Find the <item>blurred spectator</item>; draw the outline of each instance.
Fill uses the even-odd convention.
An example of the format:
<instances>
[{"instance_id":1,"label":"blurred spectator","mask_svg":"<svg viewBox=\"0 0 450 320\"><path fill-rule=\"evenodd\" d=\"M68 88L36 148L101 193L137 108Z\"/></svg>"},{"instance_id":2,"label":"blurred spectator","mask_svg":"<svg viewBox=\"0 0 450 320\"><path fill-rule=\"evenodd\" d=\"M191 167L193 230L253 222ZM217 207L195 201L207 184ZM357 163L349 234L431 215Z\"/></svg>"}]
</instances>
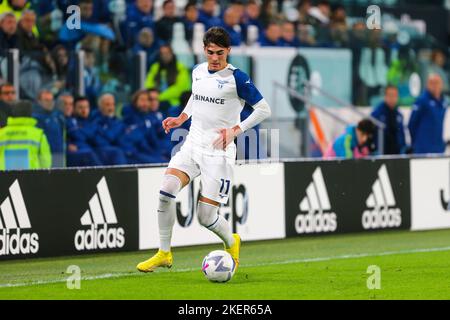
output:
<instances>
[{"instance_id":1,"label":"blurred spectator","mask_svg":"<svg viewBox=\"0 0 450 320\"><path fill-rule=\"evenodd\" d=\"M12 116L8 118L8 122L6 127L0 129L0 170L12 170L35 169L47 168L51 167L52 161L52 157L47 139L42 129L35 127L37 121L31 117L32 109L32 104L28 101L19 101L14 104Z\"/></svg>"},{"instance_id":2,"label":"blurred spectator","mask_svg":"<svg viewBox=\"0 0 450 320\"><path fill-rule=\"evenodd\" d=\"M0 85L0 128L5 127L7 123L7 119L12 113L12 104L16 99L16 93L15 89L13 85L9 83L4 83Z\"/></svg>"},{"instance_id":3,"label":"blurred spectator","mask_svg":"<svg viewBox=\"0 0 450 320\"><path fill-rule=\"evenodd\" d=\"M240 24L243 22L245 11L245 7L243 1L239 0L231 0L228 5L228 8L232 9L236 14L238 17L238 24ZM223 13L225 12L224 10Z\"/></svg>"},{"instance_id":4,"label":"blurred spectator","mask_svg":"<svg viewBox=\"0 0 450 320\"><path fill-rule=\"evenodd\" d=\"M331 9L329 2L325 0L326 1L319 1L316 7L311 7L309 11L309 15L313 18L312 23L311 23L315 30L315 38L317 42L320 46L325 46L325 47L333 45L331 37L330 27Z\"/></svg>"},{"instance_id":5,"label":"blurred spectator","mask_svg":"<svg viewBox=\"0 0 450 320\"><path fill-rule=\"evenodd\" d=\"M241 30L239 13L234 9L230 7L224 12L223 21L220 25L227 31L230 36L231 44L231 46L240 46L243 38Z\"/></svg>"},{"instance_id":6,"label":"blurred spectator","mask_svg":"<svg viewBox=\"0 0 450 320\"><path fill-rule=\"evenodd\" d=\"M260 45L263 46L280 46L282 45L281 38L281 29L279 24L275 22L270 22L265 31L261 39L260 40Z\"/></svg>"},{"instance_id":7,"label":"blurred spectator","mask_svg":"<svg viewBox=\"0 0 450 320\"><path fill-rule=\"evenodd\" d=\"M147 60L146 73L154 62L155 63L158 57L161 44L154 36L152 29L148 28L143 28L139 33L138 38L138 42L133 46L132 50L133 54L136 54L140 51L145 51L147 56Z\"/></svg>"},{"instance_id":8,"label":"blurred spectator","mask_svg":"<svg viewBox=\"0 0 450 320\"><path fill-rule=\"evenodd\" d=\"M174 0L164 0L162 7L163 11L163 15L156 23L155 27L156 33L159 39L168 43L172 40L173 30L173 25L178 22L182 21L180 17L176 16L176 8Z\"/></svg>"},{"instance_id":9,"label":"blurred spectator","mask_svg":"<svg viewBox=\"0 0 450 320\"><path fill-rule=\"evenodd\" d=\"M115 116L115 100L114 95L107 93L101 95L98 102L99 110L98 114L95 119L96 132L94 138L94 142L97 153L103 165L122 165L128 163L123 152L120 147L120 141L125 129L124 123Z\"/></svg>"},{"instance_id":10,"label":"blurred spectator","mask_svg":"<svg viewBox=\"0 0 450 320\"><path fill-rule=\"evenodd\" d=\"M413 106L409 121L408 127L410 132L412 144L412 150L414 154L429 153L443 153L445 150L445 143L443 139L443 123L447 107L447 103L442 94L442 89L443 85L442 80L438 74L430 74L427 80L427 85L426 89L421 96L419 96Z\"/></svg>"},{"instance_id":11,"label":"blurred spectator","mask_svg":"<svg viewBox=\"0 0 450 320\"><path fill-rule=\"evenodd\" d=\"M31 5L31 3L26 0L3 0L0 5L0 15L4 14L5 12L9 12L13 14L15 17L17 22L21 17L24 11L30 9ZM33 27L33 32L37 37L39 33L37 28L35 24Z\"/></svg>"},{"instance_id":12,"label":"blurred spectator","mask_svg":"<svg viewBox=\"0 0 450 320\"><path fill-rule=\"evenodd\" d=\"M33 11L29 10L25 10L22 15L19 21L17 30L18 46L22 54L28 55L38 62L48 73L54 74L56 70L55 64L46 46L42 44L37 36L33 33L33 29L36 25L36 15Z\"/></svg>"},{"instance_id":13,"label":"blurred spectator","mask_svg":"<svg viewBox=\"0 0 450 320\"><path fill-rule=\"evenodd\" d=\"M306 47L313 46L317 43L316 42L314 38L314 30L312 26L311 25L303 24L299 24L297 28L298 30L298 37L300 45L301 46Z\"/></svg>"},{"instance_id":14,"label":"blurred spectator","mask_svg":"<svg viewBox=\"0 0 450 320\"><path fill-rule=\"evenodd\" d=\"M13 13L7 12L0 15L0 50L5 50L14 48L18 48L18 40L16 32L17 30L17 21Z\"/></svg>"},{"instance_id":15,"label":"blurred spectator","mask_svg":"<svg viewBox=\"0 0 450 320\"><path fill-rule=\"evenodd\" d=\"M311 25L315 23L315 19L311 16L310 16L309 12L312 7L312 5L311 0L300 0L298 4L298 13L299 11L298 19L298 23L300 24Z\"/></svg>"},{"instance_id":16,"label":"blurred spectator","mask_svg":"<svg viewBox=\"0 0 450 320\"><path fill-rule=\"evenodd\" d=\"M186 5L184 9L184 15L183 20L185 31L185 36L187 41L191 44L192 42L193 36L194 26L198 21L199 14L195 1L189 1Z\"/></svg>"},{"instance_id":17,"label":"blurred spectator","mask_svg":"<svg viewBox=\"0 0 450 320\"><path fill-rule=\"evenodd\" d=\"M74 102L74 108L73 117L68 118L66 119L67 141L67 166L99 166L103 165L94 151L93 145L96 132L96 127L90 118L90 111L89 100L85 97L77 97Z\"/></svg>"},{"instance_id":18,"label":"blurred spectator","mask_svg":"<svg viewBox=\"0 0 450 320\"><path fill-rule=\"evenodd\" d=\"M146 78L145 87L149 89L156 88L160 93L160 101L165 103L164 110L165 110L170 106L178 106L180 103L180 97L183 92L190 89L190 77L187 69L180 61L179 63L170 46L166 45L160 46L158 61L151 66Z\"/></svg>"},{"instance_id":19,"label":"blurred spectator","mask_svg":"<svg viewBox=\"0 0 450 320\"><path fill-rule=\"evenodd\" d=\"M256 0L249 0L246 5L243 20L243 31L244 39L247 39L247 34L248 26L257 26L260 36L264 29L264 26L260 18L260 14L261 12L260 7Z\"/></svg>"},{"instance_id":20,"label":"blurred spectator","mask_svg":"<svg viewBox=\"0 0 450 320\"><path fill-rule=\"evenodd\" d=\"M132 163L157 163L164 162L168 159L162 157L158 139L157 132L153 127L153 118L150 114L151 103L150 102L150 93L146 90L139 90L132 96L132 104L123 108L122 113L124 122L127 126L123 140L123 148L129 162Z\"/></svg>"},{"instance_id":21,"label":"blurred spectator","mask_svg":"<svg viewBox=\"0 0 450 320\"><path fill-rule=\"evenodd\" d=\"M66 88L68 74L69 66L69 55L67 49L62 45L56 45L52 50L51 55L53 60L55 64L55 80L53 83L53 93L57 93Z\"/></svg>"},{"instance_id":22,"label":"blurred spectator","mask_svg":"<svg viewBox=\"0 0 450 320\"><path fill-rule=\"evenodd\" d=\"M102 42L101 49L102 47L102 54L107 55L109 50L109 41L115 40L115 35L112 29L107 25L96 22L93 17L94 7L93 0L80 0L79 3L81 23L80 24L80 29L69 29L66 23L63 23L62 27L59 32L59 39L67 45L70 49L74 49L78 43L86 37L95 38L100 42Z\"/></svg>"},{"instance_id":23,"label":"blurred spectator","mask_svg":"<svg viewBox=\"0 0 450 320\"><path fill-rule=\"evenodd\" d=\"M64 116L66 118L72 117L74 109L74 100L73 96L69 93L63 93L58 96L56 103L57 108Z\"/></svg>"},{"instance_id":24,"label":"blurred spectator","mask_svg":"<svg viewBox=\"0 0 450 320\"><path fill-rule=\"evenodd\" d=\"M102 85L100 80L99 71L95 64L96 58L95 54L93 50L89 48L84 48L85 55L84 60L84 81L85 91L86 95L89 100L90 104L93 108L96 108L96 100L100 93Z\"/></svg>"},{"instance_id":25,"label":"blurred spectator","mask_svg":"<svg viewBox=\"0 0 450 320\"><path fill-rule=\"evenodd\" d=\"M396 55L392 59L388 70L387 77L388 83L394 85L398 88L399 92L399 105L412 105L415 99L410 91L410 81L412 74L419 74L419 67L417 62L417 58L415 53L412 49L407 46L401 46L398 50Z\"/></svg>"},{"instance_id":26,"label":"blurred spectator","mask_svg":"<svg viewBox=\"0 0 450 320\"><path fill-rule=\"evenodd\" d=\"M370 155L368 145L372 140L376 129L372 121L368 119L363 119L356 125L348 126L344 134L338 137L330 146L325 155L326 158L341 157L349 159L352 158L359 158Z\"/></svg>"},{"instance_id":27,"label":"blurred spectator","mask_svg":"<svg viewBox=\"0 0 450 320\"><path fill-rule=\"evenodd\" d=\"M64 136L65 120L63 115L59 110L55 108L55 104L53 94L48 90L41 90L38 95L37 103L34 108L32 116L37 120L37 127L43 129L48 141L52 153L53 163L53 167L64 167Z\"/></svg>"},{"instance_id":28,"label":"blurred spectator","mask_svg":"<svg viewBox=\"0 0 450 320\"><path fill-rule=\"evenodd\" d=\"M330 22L331 12L331 8L329 2L326 0L322 0L317 3L317 6L311 7L310 7L308 11L308 15L314 19L312 22L315 25L328 25Z\"/></svg>"},{"instance_id":29,"label":"blurred spectator","mask_svg":"<svg viewBox=\"0 0 450 320\"><path fill-rule=\"evenodd\" d=\"M404 129L403 116L399 111L398 108L399 95L397 87L389 85L385 88L384 101L374 108L371 114L372 116L385 124L384 133L384 154L388 155L397 154L402 154L406 152L406 145ZM378 140L375 134L374 142L377 150L378 148Z\"/></svg>"},{"instance_id":30,"label":"blurred spectator","mask_svg":"<svg viewBox=\"0 0 450 320\"><path fill-rule=\"evenodd\" d=\"M123 37L127 46L128 47L132 47L136 41L136 37L139 33L139 31L146 27L155 30L155 28L152 11L153 9L153 0L135 0L135 2L127 5L126 19L123 26Z\"/></svg>"},{"instance_id":31,"label":"blurred spectator","mask_svg":"<svg viewBox=\"0 0 450 320\"><path fill-rule=\"evenodd\" d=\"M331 36L334 46L341 47L347 45L349 40L348 32L348 28L346 20L346 12L344 6L339 5L335 7L332 13L330 27Z\"/></svg>"},{"instance_id":32,"label":"blurred spectator","mask_svg":"<svg viewBox=\"0 0 450 320\"><path fill-rule=\"evenodd\" d=\"M205 26L205 30L208 30L210 27L217 26L221 25L221 21L220 17L216 16L217 2L216 0L202 0L202 6L200 10L199 9L199 14L198 21L204 24Z\"/></svg>"},{"instance_id":33,"label":"blurred spectator","mask_svg":"<svg viewBox=\"0 0 450 320\"><path fill-rule=\"evenodd\" d=\"M287 47L298 47L300 46L300 42L295 32L295 27L293 23L288 21L284 21L281 27L281 37L280 41L282 46Z\"/></svg>"},{"instance_id":34,"label":"blurred spectator","mask_svg":"<svg viewBox=\"0 0 450 320\"><path fill-rule=\"evenodd\" d=\"M278 19L279 17L276 10L276 5L275 1L271 0L263 0L261 6L259 19L260 19L265 30L266 29L267 29L270 23Z\"/></svg>"},{"instance_id":35,"label":"blurred spectator","mask_svg":"<svg viewBox=\"0 0 450 320\"><path fill-rule=\"evenodd\" d=\"M443 51L438 49L434 49L432 53L431 58L431 63L428 67L426 77L427 75L427 79L430 74L438 74L441 78L443 82L443 92L445 93L449 93L449 81L447 73L445 70L446 57Z\"/></svg>"}]
</instances>

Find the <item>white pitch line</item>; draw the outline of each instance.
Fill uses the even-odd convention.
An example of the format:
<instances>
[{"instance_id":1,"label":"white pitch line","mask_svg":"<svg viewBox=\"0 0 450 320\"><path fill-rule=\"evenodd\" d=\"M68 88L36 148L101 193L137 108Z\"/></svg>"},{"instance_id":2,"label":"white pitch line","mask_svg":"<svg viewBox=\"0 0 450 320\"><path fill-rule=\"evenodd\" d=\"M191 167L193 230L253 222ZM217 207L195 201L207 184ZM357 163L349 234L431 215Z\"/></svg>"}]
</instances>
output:
<instances>
[{"instance_id":1,"label":"white pitch line","mask_svg":"<svg viewBox=\"0 0 450 320\"><path fill-rule=\"evenodd\" d=\"M435 252L450 251L450 246L448 247L427 248L421 249L414 249L382 252L378 253L366 253L342 255L324 257L310 258L294 259L282 261L265 263L247 264L241 266L241 268L274 265L282 265L296 263L319 262L337 260L353 259L357 258L372 257L386 256L398 254L424 253ZM55 279L53 280L42 280L23 283L8 283L0 284L0 288L21 287L59 283L63 283L67 281L67 279ZM144 276L144 274L136 273L132 273L109 273L92 276L81 277L80 281L86 281L104 279L138 276ZM171 272L191 272L200 270L200 268L186 268L182 269L177 269Z\"/></svg>"}]
</instances>

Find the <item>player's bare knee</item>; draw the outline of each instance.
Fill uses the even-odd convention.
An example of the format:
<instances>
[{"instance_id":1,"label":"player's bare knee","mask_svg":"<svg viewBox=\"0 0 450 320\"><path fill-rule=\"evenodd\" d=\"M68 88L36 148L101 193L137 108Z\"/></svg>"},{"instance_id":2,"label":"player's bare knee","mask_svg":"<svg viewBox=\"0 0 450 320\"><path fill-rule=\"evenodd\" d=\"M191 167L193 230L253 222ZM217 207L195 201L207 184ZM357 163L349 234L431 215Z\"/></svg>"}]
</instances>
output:
<instances>
[{"instance_id":1,"label":"player's bare knee","mask_svg":"<svg viewBox=\"0 0 450 320\"><path fill-rule=\"evenodd\" d=\"M201 225L207 228L213 228L214 226L217 222L219 217L218 214L218 206L206 202L200 201L199 201L197 206L197 210L198 220Z\"/></svg>"}]
</instances>

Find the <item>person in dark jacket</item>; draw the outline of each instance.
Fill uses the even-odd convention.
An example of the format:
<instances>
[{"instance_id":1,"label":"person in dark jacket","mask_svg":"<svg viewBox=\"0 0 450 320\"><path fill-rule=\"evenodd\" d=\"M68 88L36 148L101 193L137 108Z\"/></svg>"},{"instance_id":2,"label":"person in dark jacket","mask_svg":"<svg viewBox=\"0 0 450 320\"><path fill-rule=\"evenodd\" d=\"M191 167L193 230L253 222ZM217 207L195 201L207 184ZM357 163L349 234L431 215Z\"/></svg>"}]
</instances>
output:
<instances>
[{"instance_id":1,"label":"person in dark jacket","mask_svg":"<svg viewBox=\"0 0 450 320\"><path fill-rule=\"evenodd\" d=\"M385 124L384 135L384 154L388 155L397 154L402 154L406 152L406 145L404 127L404 120L403 116L398 109L398 97L399 99L398 89L396 86L388 85L385 89L384 101L374 108L371 114L373 117ZM377 150L378 148L378 137L375 135L374 140Z\"/></svg>"},{"instance_id":2,"label":"person in dark jacket","mask_svg":"<svg viewBox=\"0 0 450 320\"><path fill-rule=\"evenodd\" d=\"M122 148L125 152L129 163L160 163L165 162L168 160L162 156L159 146L157 134L153 127L152 117L150 115L150 105L149 94L147 90L139 90L133 96L132 101L132 105L127 106L122 109L122 114L124 122L126 126L124 138L122 141Z\"/></svg>"},{"instance_id":3,"label":"person in dark jacket","mask_svg":"<svg viewBox=\"0 0 450 320\"><path fill-rule=\"evenodd\" d=\"M37 103L34 107L32 116L38 121L37 127L43 129L49 143L52 154L52 167L63 167L65 163L64 156L65 152L64 139L65 122L64 115L59 110L55 108L55 104L53 94L47 90L41 90L38 95Z\"/></svg>"},{"instance_id":4,"label":"person in dark jacket","mask_svg":"<svg viewBox=\"0 0 450 320\"><path fill-rule=\"evenodd\" d=\"M157 21L155 26L156 30L156 35L157 33L159 39L163 41L168 42L172 41L173 29L173 25L178 22L182 22L181 18L176 15L176 8L174 0L165 0L162 5L163 12L163 16Z\"/></svg>"},{"instance_id":5,"label":"person in dark jacket","mask_svg":"<svg viewBox=\"0 0 450 320\"><path fill-rule=\"evenodd\" d=\"M13 85L9 83L4 83L0 85L0 128L5 127L7 123L7 119L12 113L12 109L11 105L16 99L16 93L15 89Z\"/></svg>"},{"instance_id":6,"label":"person in dark jacket","mask_svg":"<svg viewBox=\"0 0 450 320\"><path fill-rule=\"evenodd\" d=\"M94 139L96 132L96 127L90 116L90 108L89 101L86 97L82 96L76 98L74 102L74 109L73 116L66 118L67 142L67 166L100 166L103 165L95 152L93 147L94 143Z\"/></svg>"},{"instance_id":7,"label":"person in dark jacket","mask_svg":"<svg viewBox=\"0 0 450 320\"><path fill-rule=\"evenodd\" d=\"M10 12L7 12L0 15L0 50L5 50L14 48L18 48L17 27L17 22L16 18L14 14Z\"/></svg>"},{"instance_id":8,"label":"person in dark jacket","mask_svg":"<svg viewBox=\"0 0 450 320\"><path fill-rule=\"evenodd\" d=\"M408 126L410 132L412 144L412 152L416 154L431 153L443 153L446 147L443 137L443 127L444 119L447 107L447 103L442 93L443 84L442 80L438 74L430 74L427 80L427 87L421 96L418 97L413 107Z\"/></svg>"},{"instance_id":9,"label":"person in dark jacket","mask_svg":"<svg viewBox=\"0 0 450 320\"><path fill-rule=\"evenodd\" d=\"M108 93L101 95L98 102L99 107L99 111L94 120L96 127L96 133L94 137L94 143L96 148L97 154L104 165L122 165L127 163L125 155L120 147L120 139L124 133L125 127L124 123L115 116L115 99L113 95Z\"/></svg>"}]
</instances>

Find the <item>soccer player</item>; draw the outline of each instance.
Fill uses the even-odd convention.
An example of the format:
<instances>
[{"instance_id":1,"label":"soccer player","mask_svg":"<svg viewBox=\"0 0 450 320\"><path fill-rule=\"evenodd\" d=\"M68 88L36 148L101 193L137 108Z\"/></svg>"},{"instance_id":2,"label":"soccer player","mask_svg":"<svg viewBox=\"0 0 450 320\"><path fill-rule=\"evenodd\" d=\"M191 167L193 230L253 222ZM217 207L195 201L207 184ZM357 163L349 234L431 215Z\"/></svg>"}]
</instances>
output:
<instances>
[{"instance_id":1,"label":"soccer player","mask_svg":"<svg viewBox=\"0 0 450 320\"><path fill-rule=\"evenodd\" d=\"M160 242L160 249L153 257L136 265L139 271L150 272L159 267L171 267L173 262L170 243L176 215L175 199L180 190L196 177L201 175L201 195L198 200L197 209L199 223L214 233L224 242L225 250L229 252L238 266L241 239L238 234L233 234L228 223L218 212L220 204L227 203L233 175L233 167L236 156L236 146L233 142L238 135L269 117L271 112L268 104L254 85L247 74L229 64L227 58L231 50L230 37L224 29L219 27L212 27L205 34L203 40L207 62L195 66L192 72L192 94L182 113L177 117L168 117L163 122L163 127L166 133L182 124L192 116L190 130L182 147L172 158L165 173L159 193L158 219ZM240 123L240 112L246 102L255 109L248 118Z\"/></svg>"}]
</instances>

